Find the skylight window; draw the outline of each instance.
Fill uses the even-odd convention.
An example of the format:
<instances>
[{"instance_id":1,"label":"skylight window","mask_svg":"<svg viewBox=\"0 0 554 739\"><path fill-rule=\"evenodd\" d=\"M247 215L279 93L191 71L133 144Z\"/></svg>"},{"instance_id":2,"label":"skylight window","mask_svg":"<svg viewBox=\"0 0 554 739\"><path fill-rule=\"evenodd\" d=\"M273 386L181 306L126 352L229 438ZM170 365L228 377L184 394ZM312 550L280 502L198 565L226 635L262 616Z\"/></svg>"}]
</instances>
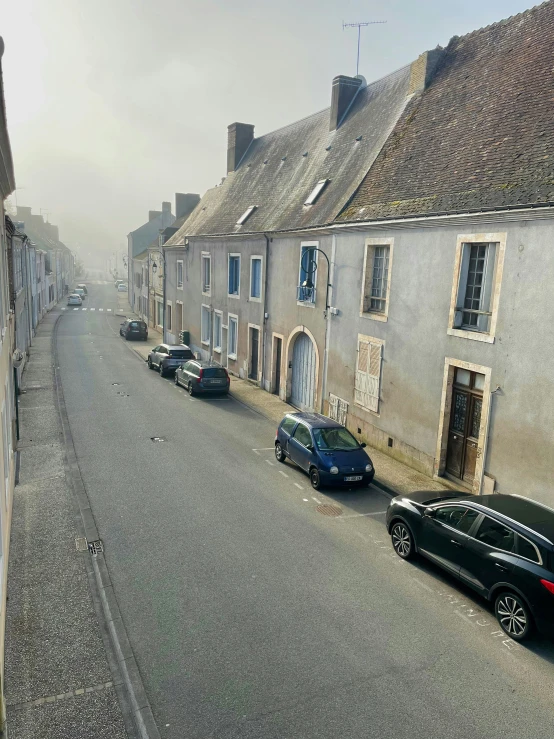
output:
<instances>
[{"instance_id":1,"label":"skylight window","mask_svg":"<svg viewBox=\"0 0 554 739\"><path fill-rule=\"evenodd\" d=\"M237 225L243 225L257 208L257 206L250 206L243 214L239 219L237 222Z\"/></svg>"},{"instance_id":2,"label":"skylight window","mask_svg":"<svg viewBox=\"0 0 554 739\"><path fill-rule=\"evenodd\" d=\"M323 179L318 182L314 188L305 202L304 205L310 205L314 204L324 189L327 185L329 181L328 179Z\"/></svg>"}]
</instances>

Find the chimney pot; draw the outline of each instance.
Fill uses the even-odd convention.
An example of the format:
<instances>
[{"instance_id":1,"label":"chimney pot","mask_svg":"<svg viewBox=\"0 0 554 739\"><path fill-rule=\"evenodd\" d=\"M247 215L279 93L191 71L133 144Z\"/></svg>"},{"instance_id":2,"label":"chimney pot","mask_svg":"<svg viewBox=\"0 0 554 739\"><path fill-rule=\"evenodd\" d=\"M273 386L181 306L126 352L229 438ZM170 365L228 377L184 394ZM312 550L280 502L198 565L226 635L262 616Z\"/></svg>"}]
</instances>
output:
<instances>
[{"instance_id":1,"label":"chimney pot","mask_svg":"<svg viewBox=\"0 0 554 739\"><path fill-rule=\"evenodd\" d=\"M332 86L332 93L329 131L335 131L341 124L359 90L364 86L364 80L361 76L355 77L351 77L340 75L333 79Z\"/></svg>"},{"instance_id":2,"label":"chimney pot","mask_svg":"<svg viewBox=\"0 0 554 739\"><path fill-rule=\"evenodd\" d=\"M440 46L433 50L424 52L411 65L410 80L408 92L409 95L422 91L428 87L446 51Z\"/></svg>"},{"instance_id":3,"label":"chimney pot","mask_svg":"<svg viewBox=\"0 0 554 739\"><path fill-rule=\"evenodd\" d=\"M227 169L227 173L235 171L244 155L254 138L254 125L235 122L228 127Z\"/></svg>"}]
</instances>

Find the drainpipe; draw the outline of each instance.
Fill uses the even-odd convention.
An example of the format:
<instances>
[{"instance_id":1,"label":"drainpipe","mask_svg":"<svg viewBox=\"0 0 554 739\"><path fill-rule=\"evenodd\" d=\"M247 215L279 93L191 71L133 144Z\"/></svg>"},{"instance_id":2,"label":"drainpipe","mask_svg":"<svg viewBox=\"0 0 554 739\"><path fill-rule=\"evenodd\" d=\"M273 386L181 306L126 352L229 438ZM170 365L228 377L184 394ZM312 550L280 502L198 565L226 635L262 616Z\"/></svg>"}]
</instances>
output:
<instances>
[{"instance_id":1,"label":"drainpipe","mask_svg":"<svg viewBox=\"0 0 554 739\"><path fill-rule=\"evenodd\" d=\"M326 316L325 339L323 366L322 389L320 407L320 411L323 415L324 409L324 402L327 395L327 385L328 363L329 348L331 328L331 313L330 308L333 303L333 293L334 277L336 254L336 236L333 232L332 239L331 259L329 273L327 276L328 290L328 301L329 307L326 311Z\"/></svg>"},{"instance_id":2,"label":"drainpipe","mask_svg":"<svg viewBox=\"0 0 554 739\"><path fill-rule=\"evenodd\" d=\"M263 328L262 335L262 356L261 379L261 384L264 389L266 358L266 324L267 302L268 277L269 271L269 263L268 259L269 253L269 237L264 232L264 236L266 243L264 266L265 271L264 278L264 296L262 306L263 315L261 324ZM271 382L270 384L270 393L271 391Z\"/></svg>"},{"instance_id":3,"label":"drainpipe","mask_svg":"<svg viewBox=\"0 0 554 739\"><path fill-rule=\"evenodd\" d=\"M486 462L486 457L488 449L489 437L489 431L492 414L493 401L495 394L501 390L500 386L497 386L495 390L490 392L490 398L484 434L484 440L482 454L483 462L482 473L479 485L479 495L483 495L483 487Z\"/></svg>"},{"instance_id":4,"label":"drainpipe","mask_svg":"<svg viewBox=\"0 0 554 739\"><path fill-rule=\"evenodd\" d=\"M166 269L165 252L162 246L161 249L163 270L163 329L162 333L163 337L163 342L166 343Z\"/></svg>"}]
</instances>

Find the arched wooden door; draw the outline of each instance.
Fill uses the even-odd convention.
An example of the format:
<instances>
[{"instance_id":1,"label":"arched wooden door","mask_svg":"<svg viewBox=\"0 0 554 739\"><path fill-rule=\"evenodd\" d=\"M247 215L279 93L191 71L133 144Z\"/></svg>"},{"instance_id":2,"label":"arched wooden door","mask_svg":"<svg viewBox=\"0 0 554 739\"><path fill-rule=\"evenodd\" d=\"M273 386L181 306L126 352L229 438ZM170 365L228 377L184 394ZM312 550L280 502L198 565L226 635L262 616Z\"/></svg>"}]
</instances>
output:
<instances>
[{"instance_id":1,"label":"arched wooden door","mask_svg":"<svg viewBox=\"0 0 554 739\"><path fill-rule=\"evenodd\" d=\"M292 366L292 374L291 403L301 410L313 410L315 401L316 354L314 346L312 341L306 333L303 332L298 334L293 347Z\"/></svg>"}]
</instances>

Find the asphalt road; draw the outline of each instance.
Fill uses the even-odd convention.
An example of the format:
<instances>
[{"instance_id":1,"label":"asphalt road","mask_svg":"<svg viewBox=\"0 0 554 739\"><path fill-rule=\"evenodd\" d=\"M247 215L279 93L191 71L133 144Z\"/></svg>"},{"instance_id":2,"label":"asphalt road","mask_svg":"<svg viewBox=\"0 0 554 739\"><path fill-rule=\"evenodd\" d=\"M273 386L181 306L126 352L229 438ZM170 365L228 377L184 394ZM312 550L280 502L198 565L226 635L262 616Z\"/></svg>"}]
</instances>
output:
<instances>
[{"instance_id":1,"label":"asphalt road","mask_svg":"<svg viewBox=\"0 0 554 739\"><path fill-rule=\"evenodd\" d=\"M147 367L118 334L117 293L111 284L90 286L86 312L67 310L59 321L58 346L61 379L80 468L94 512L118 601L161 735L173 739L336 739L425 737L429 739L551 739L554 725L553 680L554 645L544 640L523 648L503 636L486 605L429 565L404 563L393 553L383 523L388 498L377 490L314 493L305 475L289 464L279 465L272 454L275 426L230 398L193 399ZM340 516L323 515L317 507L326 503L340 507Z\"/></svg>"}]
</instances>

